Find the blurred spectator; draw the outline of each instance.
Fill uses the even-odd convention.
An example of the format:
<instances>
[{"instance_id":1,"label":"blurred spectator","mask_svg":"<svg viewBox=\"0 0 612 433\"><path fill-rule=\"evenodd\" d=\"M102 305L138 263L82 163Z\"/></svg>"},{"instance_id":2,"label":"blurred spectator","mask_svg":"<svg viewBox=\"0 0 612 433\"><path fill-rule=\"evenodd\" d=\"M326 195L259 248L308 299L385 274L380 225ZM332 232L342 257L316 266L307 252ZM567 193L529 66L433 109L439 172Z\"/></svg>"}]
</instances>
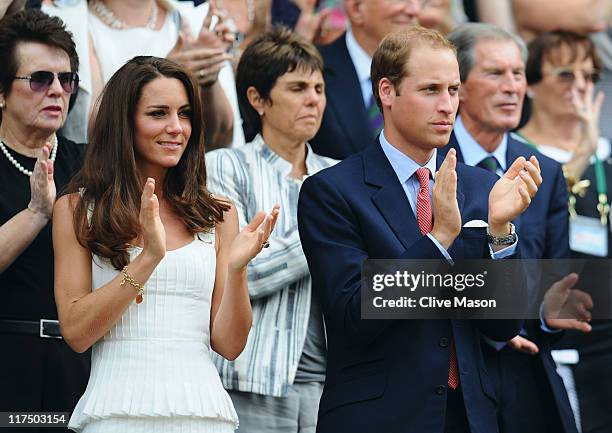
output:
<instances>
[{"instance_id":1,"label":"blurred spectator","mask_svg":"<svg viewBox=\"0 0 612 433\"><path fill-rule=\"evenodd\" d=\"M84 147L55 134L66 120L70 95L78 85L77 71L79 63L74 42L60 20L31 9L11 14L0 21L0 134L0 290L3 299L0 305L0 345L3 355L0 361L0 412L25 412L38 411L71 412L85 388L89 371L89 354L75 354L65 343L61 336L54 297L54 264L50 221L57 191L61 190L81 165ZM25 431L19 428L2 431Z\"/></svg>"},{"instance_id":2,"label":"blurred spectator","mask_svg":"<svg viewBox=\"0 0 612 433\"><path fill-rule=\"evenodd\" d=\"M233 118L238 114L233 76L228 60L230 56L225 53L230 43L228 26L221 21L215 25L213 17L216 11L207 4L197 7L190 3L167 0L153 0L136 3L129 3L113 0L44 0L43 10L52 15L60 16L67 24L69 30L73 33L79 54L83 60L80 71L81 78L79 96L63 131L69 137L85 141L90 116L96 112L94 104L104 85L119 67L136 55L152 55L171 58L189 69L199 81L204 105L203 121L207 124L207 149L240 143L240 136L232 133ZM233 114L228 99L234 103ZM227 69L225 75L219 73L223 68ZM238 122L236 133L241 133Z\"/></svg>"},{"instance_id":3,"label":"blurred spectator","mask_svg":"<svg viewBox=\"0 0 612 433\"><path fill-rule=\"evenodd\" d=\"M327 105L320 130L310 142L315 152L333 158L342 159L363 149L374 141L382 128L382 116L374 100L370 75L371 57L382 38L392 31L407 27L417 22L422 0L345 0L345 10L351 24L347 32L329 45L320 48L325 64L324 75L326 86Z\"/></svg>"},{"instance_id":4,"label":"blurred spectator","mask_svg":"<svg viewBox=\"0 0 612 433\"><path fill-rule=\"evenodd\" d=\"M601 79L595 88L602 91L609 96L605 99L602 111L602 118L604 121L600 123L601 135L605 137L612 138L612 23L605 31L590 35L595 45L602 62L602 74Z\"/></svg>"},{"instance_id":5,"label":"blurred spectator","mask_svg":"<svg viewBox=\"0 0 612 433\"><path fill-rule=\"evenodd\" d=\"M318 294L313 290L297 227L297 200L303 179L336 162L315 154L307 143L319 128L325 105L323 62L315 47L303 38L285 29L276 29L258 37L247 47L238 65L237 80L240 102L249 122L259 132L254 140L240 148L214 151L207 155L208 184L211 191L229 198L235 205L241 227L259 210L271 208L278 202L281 206L279 218L270 238L270 247L248 264L248 285L253 311L253 326L244 352L232 363L217 356L216 362L225 387L229 390L240 420L239 432L258 433L314 433L326 369L326 345L322 314Z\"/></svg>"},{"instance_id":6,"label":"blurred spectator","mask_svg":"<svg viewBox=\"0 0 612 433\"><path fill-rule=\"evenodd\" d=\"M419 24L425 27L435 29L446 35L455 28L458 23L465 21L465 16L460 3L455 0L428 0L423 2L421 10L419 14Z\"/></svg>"},{"instance_id":7,"label":"blurred spectator","mask_svg":"<svg viewBox=\"0 0 612 433\"><path fill-rule=\"evenodd\" d=\"M520 37L494 25L482 23L469 23L460 26L447 37L456 46L462 85L459 91L459 113L448 145L439 152L444 155L451 147L457 150L457 161L482 168L503 176L516 158L521 157L537 165L543 181L528 208L514 221L520 241L521 257L527 259L569 258L567 192L561 166L510 132L519 124L523 100L527 89L525 74L525 63L527 59L527 47ZM499 406L498 418L501 432L509 433L576 433L575 421L562 380L556 372L550 351L551 340L556 330L549 334L551 323L547 320L542 324L527 320L524 330L507 345L487 344L482 347L485 362L495 384ZM536 276L531 278L533 290L530 303L540 303L538 291L542 281ZM586 325L577 319L561 323L555 323L555 327L581 328ZM524 351L522 346L533 346ZM525 415L517 418L517 412Z\"/></svg>"},{"instance_id":8,"label":"blurred spectator","mask_svg":"<svg viewBox=\"0 0 612 433\"><path fill-rule=\"evenodd\" d=\"M608 0L512 0L514 18L518 32L525 40L529 41L539 32L558 30L572 31L578 33L586 34L598 32L605 30L612 17L612 1Z\"/></svg>"},{"instance_id":9,"label":"blurred spectator","mask_svg":"<svg viewBox=\"0 0 612 433\"><path fill-rule=\"evenodd\" d=\"M27 2L24 0L0 0L0 19L6 15L9 15L18 11L22 9Z\"/></svg>"},{"instance_id":10,"label":"blurred spectator","mask_svg":"<svg viewBox=\"0 0 612 433\"><path fill-rule=\"evenodd\" d=\"M603 98L601 92L594 96L593 84L600 74L601 64L594 46L587 36L568 32L559 31L539 34L530 44L527 76L532 96L532 113L529 122L519 131L526 139L538 145L541 151L566 164L566 172L570 189L571 231L577 235L569 237L574 257L612 257L612 246L609 225L609 204L608 191L612 191L612 165L610 159L610 141L600 135L599 127L600 109ZM556 352L556 359L567 386L576 416L583 433L602 433L612 431L612 414L608 408L612 397L612 322L592 322L592 332L588 335L568 334L558 346L564 352Z\"/></svg>"}]
</instances>

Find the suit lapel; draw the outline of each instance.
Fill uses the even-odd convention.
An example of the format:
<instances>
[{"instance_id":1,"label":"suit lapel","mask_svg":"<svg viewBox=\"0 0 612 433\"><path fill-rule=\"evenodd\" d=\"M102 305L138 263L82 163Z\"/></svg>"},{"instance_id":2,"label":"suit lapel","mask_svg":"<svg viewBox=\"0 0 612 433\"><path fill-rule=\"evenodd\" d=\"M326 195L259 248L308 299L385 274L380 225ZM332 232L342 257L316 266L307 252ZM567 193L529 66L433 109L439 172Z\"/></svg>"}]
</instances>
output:
<instances>
[{"instance_id":1,"label":"suit lapel","mask_svg":"<svg viewBox=\"0 0 612 433\"><path fill-rule=\"evenodd\" d=\"M362 155L364 163L364 178L366 183L381 188L372 195L372 201L384 218L391 229L406 249L421 237L416 218L403 189L392 167L377 140L374 145L368 147Z\"/></svg>"},{"instance_id":2,"label":"suit lapel","mask_svg":"<svg viewBox=\"0 0 612 433\"><path fill-rule=\"evenodd\" d=\"M512 164L521 154L517 150L513 139L510 133L507 133L507 138L506 161L506 171ZM524 212L512 221L515 226L516 232L519 232L521 228Z\"/></svg>"},{"instance_id":3,"label":"suit lapel","mask_svg":"<svg viewBox=\"0 0 612 433\"><path fill-rule=\"evenodd\" d=\"M465 160L453 130L450 137L449 142L444 148L440 149L439 153L445 157L449 150L451 149L455 149L457 154L457 161L463 163L464 163Z\"/></svg>"},{"instance_id":4,"label":"suit lapel","mask_svg":"<svg viewBox=\"0 0 612 433\"><path fill-rule=\"evenodd\" d=\"M365 182L380 189L372 195L372 201L383 216L389 226L406 249L422 236L414 213L406 196L405 192L377 139L374 144L368 147L362 154L364 165L364 176ZM458 181L457 196L458 206L461 214L463 209L465 196L461 190L461 183ZM443 160L439 154L436 162L438 170Z\"/></svg>"},{"instance_id":5,"label":"suit lapel","mask_svg":"<svg viewBox=\"0 0 612 433\"><path fill-rule=\"evenodd\" d=\"M326 57L325 78L329 96L327 103L330 110L333 110L340 126L351 140L351 144L362 142L364 136L371 137L372 133L369 128L369 124L358 77L346 46L345 34L329 47L332 55ZM352 147L353 153L363 150Z\"/></svg>"}]
</instances>

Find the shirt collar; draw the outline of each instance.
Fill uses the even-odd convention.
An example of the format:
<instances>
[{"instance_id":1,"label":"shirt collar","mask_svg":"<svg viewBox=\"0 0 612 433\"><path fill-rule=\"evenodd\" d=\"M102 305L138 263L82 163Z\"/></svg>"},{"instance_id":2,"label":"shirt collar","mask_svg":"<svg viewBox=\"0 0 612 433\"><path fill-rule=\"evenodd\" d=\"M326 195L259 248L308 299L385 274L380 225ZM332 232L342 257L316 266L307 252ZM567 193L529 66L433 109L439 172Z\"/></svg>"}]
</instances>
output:
<instances>
[{"instance_id":1,"label":"shirt collar","mask_svg":"<svg viewBox=\"0 0 612 433\"><path fill-rule=\"evenodd\" d=\"M491 153L487 152L472 136L467 130L463 123L460 115L458 115L455 122L454 131L458 144L463 156L465 165L475 166L490 155L495 157L501 168L505 173L507 166L506 160L507 142L508 133L504 133L500 145Z\"/></svg>"},{"instance_id":2,"label":"shirt collar","mask_svg":"<svg viewBox=\"0 0 612 433\"><path fill-rule=\"evenodd\" d=\"M362 85L365 81L370 82L370 72L372 59L363 48L359 45L354 36L351 29L349 28L346 33L346 43L348 52L356 71L358 79Z\"/></svg>"},{"instance_id":3,"label":"shirt collar","mask_svg":"<svg viewBox=\"0 0 612 433\"><path fill-rule=\"evenodd\" d=\"M281 157L268 147L260 133L253 139L252 144L260 155L271 167L285 176L289 177L293 168L291 163ZM308 175L317 171L317 157L307 142L306 145L306 156L305 163Z\"/></svg>"},{"instance_id":4,"label":"shirt collar","mask_svg":"<svg viewBox=\"0 0 612 433\"><path fill-rule=\"evenodd\" d=\"M413 176L417 169L422 166L403 153L387 141L383 130L380 135L380 142L382 149L390 163L399 180L402 185L406 183L407 180ZM434 149L432 156L428 162L423 166L429 169L433 179L435 179L436 167L437 150Z\"/></svg>"}]
</instances>

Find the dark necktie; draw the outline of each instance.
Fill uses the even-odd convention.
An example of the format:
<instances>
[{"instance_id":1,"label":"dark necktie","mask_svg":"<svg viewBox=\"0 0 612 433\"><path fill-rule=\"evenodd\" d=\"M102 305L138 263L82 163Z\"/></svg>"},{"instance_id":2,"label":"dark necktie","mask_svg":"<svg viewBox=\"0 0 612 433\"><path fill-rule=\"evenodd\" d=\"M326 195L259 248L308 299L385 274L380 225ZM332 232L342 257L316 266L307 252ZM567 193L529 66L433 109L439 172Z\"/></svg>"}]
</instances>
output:
<instances>
[{"instance_id":1,"label":"dark necktie","mask_svg":"<svg viewBox=\"0 0 612 433\"><path fill-rule=\"evenodd\" d=\"M494 156L490 155L489 156L480 161L477 165L477 166L493 173L496 173L498 168L501 168L497 160Z\"/></svg>"}]
</instances>

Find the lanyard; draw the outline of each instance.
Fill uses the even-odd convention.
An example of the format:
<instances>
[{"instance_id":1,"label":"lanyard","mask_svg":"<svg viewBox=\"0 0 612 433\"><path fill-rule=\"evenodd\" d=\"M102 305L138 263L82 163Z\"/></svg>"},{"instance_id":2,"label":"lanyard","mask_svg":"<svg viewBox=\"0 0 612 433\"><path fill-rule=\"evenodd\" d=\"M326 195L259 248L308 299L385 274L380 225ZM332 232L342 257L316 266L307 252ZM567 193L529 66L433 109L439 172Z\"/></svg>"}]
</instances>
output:
<instances>
[{"instance_id":1,"label":"lanyard","mask_svg":"<svg viewBox=\"0 0 612 433\"><path fill-rule=\"evenodd\" d=\"M607 186L605 170L602 161L595 154L594 156L595 160L594 165L596 181L596 185L597 193L598 200L597 209L600 215L600 220L602 225L606 225L609 212L610 212L610 206L608 203L607 190Z\"/></svg>"}]
</instances>

